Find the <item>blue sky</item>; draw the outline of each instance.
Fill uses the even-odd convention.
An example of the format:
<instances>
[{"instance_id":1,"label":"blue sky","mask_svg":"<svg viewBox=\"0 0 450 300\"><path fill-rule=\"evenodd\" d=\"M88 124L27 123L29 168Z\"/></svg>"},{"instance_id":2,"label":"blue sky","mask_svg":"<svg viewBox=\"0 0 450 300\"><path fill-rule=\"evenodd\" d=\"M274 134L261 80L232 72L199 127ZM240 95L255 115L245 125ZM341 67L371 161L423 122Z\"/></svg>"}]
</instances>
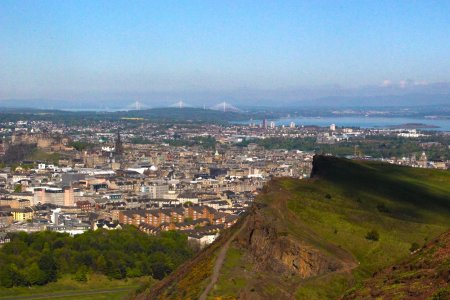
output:
<instances>
[{"instance_id":1,"label":"blue sky","mask_svg":"<svg viewBox=\"0 0 450 300\"><path fill-rule=\"evenodd\" d=\"M0 99L27 99L34 98L79 100L94 99L140 99L146 101L165 98L218 98L232 96L236 101L261 97L269 90L274 99L290 92L290 97L300 98L338 94L350 90L354 93L369 90L382 93L385 88L399 88L425 86L438 82L450 82L450 1L206 1L17 1L1 0L0 5Z\"/></svg>"}]
</instances>

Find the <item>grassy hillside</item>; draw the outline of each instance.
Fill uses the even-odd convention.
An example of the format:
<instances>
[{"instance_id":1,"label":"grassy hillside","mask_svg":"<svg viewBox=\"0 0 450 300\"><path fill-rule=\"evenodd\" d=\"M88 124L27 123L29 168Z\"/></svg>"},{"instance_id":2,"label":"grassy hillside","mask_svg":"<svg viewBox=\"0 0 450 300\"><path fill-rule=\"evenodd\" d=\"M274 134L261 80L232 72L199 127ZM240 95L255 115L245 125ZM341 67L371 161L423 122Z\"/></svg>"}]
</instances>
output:
<instances>
[{"instance_id":1,"label":"grassy hillside","mask_svg":"<svg viewBox=\"0 0 450 300\"><path fill-rule=\"evenodd\" d=\"M343 279L339 273L336 280L342 282L340 289L329 289L318 280L313 280L300 286L297 292L298 296L320 297L321 293L337 291L342 292L381 268L394 263L400 259L409 255L413 243L424 244L450 227L450 172L442 171L406 168L378 163L358 162L320 156L315 162L313 173L315 178L308 181L298 182L283 179L282 186L293 194L288 201L288 208L310 229L323 239L341 247L354 255L360 265L349 276ZM379 241L374 241L366 238L367 233L373 230L379 232Z\"/></svg>"},{"instance_id":2,"label":"grassy hillside","mask_svg":"<svg viewBox=\"0 0 450 300\"><path fill-rule=\"evenodd\" d=\"M400 263L389 267L379 272L376 272L373 277L366 281L361 287L357 287L346 294L344 299L370 299L374 298L395 299L450 299L450 286L449 281L450 277L450 230L433 240L422 248L417 250L409 257Z\"/></svg>"},{"instance_id":3,"label":"grassy hillside","mask_svg":"<svg viewBox=\"0 0 450 300\"><path fill-rule=\"evenodd\" d=\"M446 231L450 226L450 172L400 167L378 163L353 161L321 156L317 156L314 161L313 178L308 180L298 180L286 178L271 181L257 200L257 204L250 214L247 227L231 246L227 253L225 261L214 289L209 294L209 298L233 299L237 297L258 299L271 298L326 299L337 298L362 286L364 281L378 271L409 257L412 244L421 246ZM313 273L314 264L325 264L329 265ZM303 255L300 262L292 260ZM284 263L286 268L280 268L280 263ZM255 240L256 232L260 236ZM192 281L194 287L198 282Z\"/></svg>"}]
</instances>

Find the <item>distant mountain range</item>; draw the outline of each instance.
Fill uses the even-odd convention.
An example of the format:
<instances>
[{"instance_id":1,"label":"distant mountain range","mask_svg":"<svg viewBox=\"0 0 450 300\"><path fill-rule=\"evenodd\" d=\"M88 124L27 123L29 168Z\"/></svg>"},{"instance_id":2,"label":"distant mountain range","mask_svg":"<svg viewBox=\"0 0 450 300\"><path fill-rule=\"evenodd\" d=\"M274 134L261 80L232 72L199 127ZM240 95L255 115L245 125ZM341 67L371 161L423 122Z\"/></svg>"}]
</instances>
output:
<instances>
[{"instance_id":1,"label":"distant mountain range","mask_svg":"<svg viewBox=\"0 0 450 300\"><path fill-rule=\"evenodd\" d=\"M302 101L302 105L317 106L333 106L337 107L341 106L343 107L348 106L361 107L370 106L368 107L385 106L420 106L429 105L450 104L450 94L436 94L432 95L422 94L410 94L408 95L393 95L371 96L334 96L320 98L312 100Z\"/></svg>"},{"instance_id":2,"label":"distant mountain range","mask_svg":"<svg viewBox=\"0 0 450 300\"><path fill-rule=\"evenodd\" d=\"M330 96L299 100L295 100L295 94L293 91L290 95L283 95L278 100L276 95L269 93L261 99L250 99L246 97L239 101L237 97L231 97L230 103L238 107L258 107L262 106L273 107L280 107L284 106L295 107L374 107L414 106L437 105L450 105L450 93L441 94L411 93L413 94L395 95L361 96L346 95L340 96ZM51 109L76 110L93 110L100 111L129 110L134 108L136 100L79 100L75 101L65 100L29 99L6 99L0 101L0 108L28 108ZM174 104L157 100L151 101L139 100L139 104L141 108L159 107L167 107L172 106ZM202 107L211 107L217 103L210 101L201 101L197 99L190 100L191 106Z\"/></svg>"}]
</instances>

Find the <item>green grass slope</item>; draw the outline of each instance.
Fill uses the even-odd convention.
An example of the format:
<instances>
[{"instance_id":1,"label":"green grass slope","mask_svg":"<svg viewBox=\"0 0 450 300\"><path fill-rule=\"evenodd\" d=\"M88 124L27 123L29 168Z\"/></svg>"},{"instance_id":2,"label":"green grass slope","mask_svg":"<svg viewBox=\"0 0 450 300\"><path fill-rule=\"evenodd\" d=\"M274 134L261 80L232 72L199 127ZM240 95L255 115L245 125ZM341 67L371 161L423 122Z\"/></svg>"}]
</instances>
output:
<instances>
[{"instance_id":1,"label":"green grass slope","mask_svg":"<svg viewBox=\"0 0 450 300\"><path fill-rule=\"evenodd\" d=\"M259 197L258 201L267 205L263 210L266 215L273 216L284 234L301 241L305 241L323 251L338 256L344 256L341 252L333 250L333 245L353 256L358 265L350 270L332 273L322 276L302 280L295 277L278 281L276 274L254 274L250 256L236 244L230 251L217 286L211 297L223 296L233 298L245 289L256 292L264 288L263 295L280 295L280 289L292 289L292 293L299 299L321 299L338 298L353 288L361 286L363 281L377 271L409 256L412 243L422 245L450 228L450 172L425 169L416 169L363 161L354 161L322 156L317 156L314 161L313 178L308 180L277 179L270 183L271 188ZM379 241L368 240L365 235L374 229L379 235Z\"/></svg>"},{"instance_id":2,"label":"green grass slope","mask_svg":"<svg viewBox=\"0 0 450 300\"><path fill-rule=\"evenodd\" d=\"M320 156L314 160L313 179L299 182L284 180L283 185L294 195L288 201L288 208L312 230L320 237L352 253L358 261L359 265L348 278L342 278L342 274L336 274L336 282L341 282L341 288L334 286L331 290L318 279L312 280L300 286L297 292L298 297L320 298L325 295L337 296L352 286L358 286L362 280L381 268L385 267L409 255L413 243L423 244L450 228L450 172L425 169L416 169L371 162L360 162ZM367 233L373 230L379 232L379 240L375 241L366 239Z\"/></svg>"},{"instance_id":3,"label":"green grass slope","mask_svg":"<svg viewBox=\"0 0 450 300\"><path fill-rule=\"evenodd\" d=\"M450 228L450 172L446 171L401 167L373 162L347 160L324 156L315 156L312 178L307 180L284 178L275 179L268 183L264 192L257 198L258 216L263 216L260 221L275 229L277 238L292 240L300 244L308 245L342 263L342 267L336 271L304 279L296 275L281 275L276 272L259 268L261 258L254 255L240 238L229 249L217 283L209 295L210 299L220 298L225 299L245 298L258 299L276 298L281 299L337 299L362 287L364 282L376 272L411 256L410 251L412 244L416 243L422 246ZM367 234L375 230L379 239L368 239ZM189 270L184 270L185 277L189 274ZM215 253L209 253L208 258L212 257ZM196 281L190 283L195 287ZM179 290L178 296L184 292Z\"/></svg>"},{"instance_id":4,"label":"green grass slope","mask_svg":"<svg viewBox=\"0 0 450 300\"><path fill-rule=\"evenodd\" d=\"M360 287L356 288L345 295L344 299L348 300L353 299L373 299L373 298L386 299L450 299L450 231L447 232L434 239L422 248L417 250L411 255L403 261L376 273Z\"/></svg>"}]
</instances>

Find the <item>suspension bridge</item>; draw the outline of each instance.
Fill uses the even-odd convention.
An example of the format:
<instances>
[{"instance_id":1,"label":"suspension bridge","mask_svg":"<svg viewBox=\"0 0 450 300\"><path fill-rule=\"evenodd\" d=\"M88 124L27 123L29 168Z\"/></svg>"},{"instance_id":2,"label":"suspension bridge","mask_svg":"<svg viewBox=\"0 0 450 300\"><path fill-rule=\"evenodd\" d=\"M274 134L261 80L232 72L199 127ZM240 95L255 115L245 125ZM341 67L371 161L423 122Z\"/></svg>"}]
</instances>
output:
<instances>
[{"instance_id":1,"label":"suspension bridge","mask_svg":"<svg viewBox=\"0 0 450 300\"><path fill-rule=\"evenodd\" d=\"M241 110L235 106L225 101L209 107L205 105L202 106L203 109L208 109L212 110L221 111L225 113L228 112L242 112L242 110ZM126 111L133 110L138 110L148 109L152 108L148 105L138 101L136 101L121 109ZM183 101L184 100L179 101L168 106L168 107L173 108L177 108L181 109L186 108L192 108L196 107L192 105Z\"/></svg>"},{"instance_id":2,"label":"suspension bridge","mask_svg":"<svg viewBox=\"0 0 450 300\"><path fill-rule=\"evenodd\" d=\"M124 108L124 110L137 110L148 109L152 108L150 106L138 101L135 101Z\"/></svg>"},{"instance_id":3,"label":"suspension bridge","mask_svg":"<svg viewBox=\"0 0 450 300\"><path fill-rule=\"evenodd\" d=\"M193 106L181 100L177 102L169 106L169 107L180 108L180 109L188 107L193 107Z\"/></svg>"},{"instance_id":4,"label":"suspension bridge","mask_svg":"<svg viewBox=\"0 0 450 300\"><path fill-rule=\"evenodd\" d=\"M224 101L224 102L218 104L211 107L209 108L213 110L218 110L224 112L241 112L241 110L234 106Z\"/></svg>"}]
</instances>

